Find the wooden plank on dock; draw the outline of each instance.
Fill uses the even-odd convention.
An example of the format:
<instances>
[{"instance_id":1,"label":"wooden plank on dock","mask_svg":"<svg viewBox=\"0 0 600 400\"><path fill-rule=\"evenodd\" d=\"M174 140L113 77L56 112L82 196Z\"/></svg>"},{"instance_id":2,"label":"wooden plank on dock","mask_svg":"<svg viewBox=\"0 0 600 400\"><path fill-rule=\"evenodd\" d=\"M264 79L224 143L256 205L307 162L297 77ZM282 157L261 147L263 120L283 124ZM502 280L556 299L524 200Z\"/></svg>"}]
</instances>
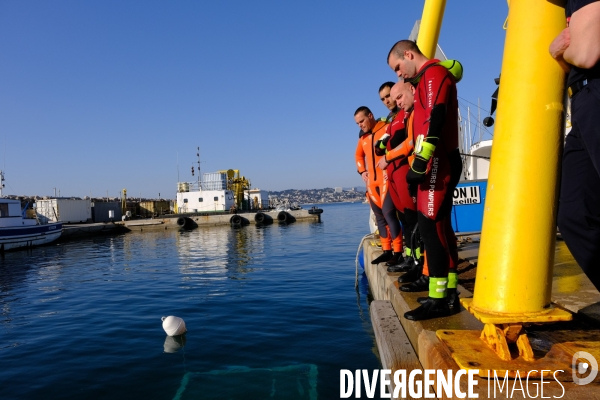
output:
<instances>
[{"instance_id":1,"label":"wooden plank on dock","mask_svg":"<svg viewBox=\"0 0 600 400\"><path fill-rule=\"evenodd\" d=\"M409 370L416 369L421 369L421 364L411 344L400 323L397 315L392 306L390 301L381 300L377 300L372 302L370 307L371 319L376 338L380 356L383 368L392 370L403 369Z\"/></svg>"},{"instance_id":2,"label":"wooden plank on dock","mask_svg":"<svg viewBox=\"0 0 600 400\"><path fill-rule=\"evenodd\" d=\"M405 332L400 323L397 315L389 301L385 300L376 300L371 303L370 310L371 318L380 357L383 368L391 370L391 378L396 370L401 370L411 371L415 369L422 370L421 364ZM389 392L393 393L394 389L394 382L392 378Z\"/></svg>"}]
</instances>

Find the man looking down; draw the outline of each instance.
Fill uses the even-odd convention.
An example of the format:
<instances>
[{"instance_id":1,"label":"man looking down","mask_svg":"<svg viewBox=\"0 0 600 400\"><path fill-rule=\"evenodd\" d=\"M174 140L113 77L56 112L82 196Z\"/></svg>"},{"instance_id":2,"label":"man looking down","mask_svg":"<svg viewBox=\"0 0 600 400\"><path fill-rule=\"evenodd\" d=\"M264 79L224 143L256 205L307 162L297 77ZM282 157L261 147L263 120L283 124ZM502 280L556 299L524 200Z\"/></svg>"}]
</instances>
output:
<instances>
[{"instance_id":1,"label":"man looking down","mask_svg":"<svg viewBox=\"0 0 600 400\"><path fill-rule=\"evenodd\" d=\"M458 104L455 78L446 68L438 64L439 60L430 60L421 53L416 43L408 40L401 40L394 45L388 55L388 64L399 77L415 85L414 113L413 122L414 157L406 176L409 189L417 194L417 214L419 229L424 242L429 273L429 296L419 307L404 314L405 318L412 320L422 320L450 315L449 300L454 306L458 300L456 289L457 281L456 267L458 258L456 238L451 226L450 219L453 191L460 178L462 162L458 148Z\"/></svg>"}]
</instances>

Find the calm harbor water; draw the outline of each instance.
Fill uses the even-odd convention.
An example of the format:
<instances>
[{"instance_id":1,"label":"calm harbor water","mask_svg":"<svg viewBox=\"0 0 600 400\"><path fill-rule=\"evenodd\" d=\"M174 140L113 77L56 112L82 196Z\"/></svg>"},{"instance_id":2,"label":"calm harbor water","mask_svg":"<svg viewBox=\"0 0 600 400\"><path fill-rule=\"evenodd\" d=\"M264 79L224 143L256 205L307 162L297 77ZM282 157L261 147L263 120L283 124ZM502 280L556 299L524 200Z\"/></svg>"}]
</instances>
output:
<instances>
[{"instance_id":1,"label":"calm harbor water","mask_svg":"<svg viewBox=\"0 0 600 400\"><path fill-rule=\"evenodd\" d=\"M0 257L0 399L284 399L339 399L339 369L380 369L368 312L366 279L362 276L355 290L355 252L362 236L368 231L368 204L335 204L319 206L325 210L321 223L300 222L287 226L212 227L183 232L173 231L133 233L110 237L102 237L9 253ZM189 330L182 342L165 337L160 317L170 315L182 316Z\"/></svg>"}]
</instances>

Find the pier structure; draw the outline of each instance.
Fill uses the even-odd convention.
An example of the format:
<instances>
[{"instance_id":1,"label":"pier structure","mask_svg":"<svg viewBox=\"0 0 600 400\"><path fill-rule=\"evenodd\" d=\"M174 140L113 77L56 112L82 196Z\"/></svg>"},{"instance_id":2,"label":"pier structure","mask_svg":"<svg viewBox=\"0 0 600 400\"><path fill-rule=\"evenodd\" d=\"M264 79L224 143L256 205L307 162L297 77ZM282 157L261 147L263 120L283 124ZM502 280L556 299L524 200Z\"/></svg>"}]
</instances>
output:
<instances>
[{"instance_id":1,"label":"pier structure","mask_svg":"<svg viewBox=\"0 0 600 400\"><path fill-rule=\"evenodd\" d=\"M180 229L181 227L178 223L179 218L188 218L192 223L191 227L205 227L214 226L231 225L231 218L236 215L248 221L248 224L257 224L255 218L258 212L245 212L236 214L210 214L205 213L197 214L176 214L168 217L139 220L122 221L121 223L125 229L132 231L142 231L154 229L162 230L169 229ZM297 221L320 221L319 215L311 214L305 208L300 210L290 210L285 212L292 216ZM275 224L278 223L278 216L280 212L275 210L265 211L259 213L269 216Z\"/></svg>"},{"instance_id":2,"label":"pier structure","mask_svg":"<svg viewBox=\"0 0 600 400\"><path fill-rule=\"evenodd\" d=\"M137 219L125 221L118 221L111 223L65 224L59 241L68 241L91 236L124 233L132 231L148 231L203 227L231 225L234 214L194 214L177 214L147 219ZM282 223L301 222L320 222L320 214L312 214L306 209L286 211L288 220ZM266 217L261 219L264 226L272 223L277 224L280 211L271 210L262 212ZM233 224L237 226L262 223L256 221L257 212L235 214L243 219L243 223ZM180 218L186 218L186 227L182 226Z\"/></svg>"},{"instance_id":3,"label":"pier structure","mask_svg":"<svg viewBox=\"0 0 600 400\"><path fill-rule=\"evenodd\" d=\"M418 307L417 298L425 294L400 291L397 279L401 273L388 273L385 264L372 265L371 261L381 254L381 248L374 245L375 240L367 239L363 243L364 269L374 301L370 305L371 320L382 367L391 371L406 370L408 375L412 370L438 369L444 371L453 370L453 376L462 369L459 364L469 364L470 368L478 370L476 392L480 399L491 398L496 383L496 399L515 398L525 398L520 391L513 393L513 386L525 385L529 373L529 391L534 397L534 384L544 383L544 397L568 399L600 399L600 373L592 383L581 386L574 383L572 357L581 348L600 361L600 294L579 267L562 241L558 241L555 250L555 272L552 278L552 289L551 301L555 307L570 311L575 317L573 321L553 324L531 325L528 334L536 361L527 361L513 351L514 358L509 361L502 361L487 343L481 339L484 324L464 308L450 317L420 321L411 321L402 317L404 313ZM474 242L464 244L459 249L459 257L472 263L467 270L477 265L480 244L477 237ZM462 285L459 270L459 283L458 288L461 298L472 299L473 294ZM508 371L508 379L503 392L499 390L494 377L494 372L502 383ZM468 389L465 379L460 382L461 390L466 393ZM565 371L557 373L563 388L554 380L553 375L558 370ZM456 361L456 350L463 351L464 355ZM452 398L436 392L436 397L440 399ZM461 340L458 344L452 343L452 339L458 336ZM515 380L517 370L521 381ZM488 387L493 391L489 398Z\"/></svg>"}]
</instances>

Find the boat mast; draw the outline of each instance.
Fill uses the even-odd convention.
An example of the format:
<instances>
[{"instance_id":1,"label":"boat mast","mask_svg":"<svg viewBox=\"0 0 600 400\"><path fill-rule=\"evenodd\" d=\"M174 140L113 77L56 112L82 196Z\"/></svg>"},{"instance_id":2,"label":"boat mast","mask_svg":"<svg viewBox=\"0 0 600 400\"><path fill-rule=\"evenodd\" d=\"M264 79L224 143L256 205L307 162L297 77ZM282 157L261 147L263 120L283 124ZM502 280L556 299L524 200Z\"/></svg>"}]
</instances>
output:
<instances>
[{"instance_id":1,"label":"boat mast","mask_svg":"<svg viewBox=\"0 0 600 400\"><path fill-rule=\"evenodd\" d=\"M478 96L478 117L477 124L479 135L479 142L483 141L482 140L481 123L481 115L480 111L481 111L480 103L480 99Z\"/></svg>"},{"instance_id":2,"label":"boat mast","mask_svg":"<svg viewBox=\"0 0 600 400\"><path fill-rule=\"evenodd\" d=\"M197 147L197 160L198 168L197 166L198 176L198 189L201 190L202 190L201 181L200 160L200 154L199 147Z\"/></svg>"},{"instance_id":3,"label":"boat mast","mask_svg":"<svg viewBox=\"0 0 600 400\"><path fill-rule=\"evenodd\" d=\"M472 141L471 128L471 119L470 107L467 107L467 111L468 129L469 147L469 152L472 145Z\"/></svg>"},{"instance_id":4,"label":"boat mast","mask_svg":"<svg viewBox=\"0 0 600 400\"><path fill-rule=\"evenodd\" d=\"M3 197L2 190L5 186L4 181L5 180L4 175L4 173L1 169L0 171L0 197Z\"/></svg>"}]
</instances>

